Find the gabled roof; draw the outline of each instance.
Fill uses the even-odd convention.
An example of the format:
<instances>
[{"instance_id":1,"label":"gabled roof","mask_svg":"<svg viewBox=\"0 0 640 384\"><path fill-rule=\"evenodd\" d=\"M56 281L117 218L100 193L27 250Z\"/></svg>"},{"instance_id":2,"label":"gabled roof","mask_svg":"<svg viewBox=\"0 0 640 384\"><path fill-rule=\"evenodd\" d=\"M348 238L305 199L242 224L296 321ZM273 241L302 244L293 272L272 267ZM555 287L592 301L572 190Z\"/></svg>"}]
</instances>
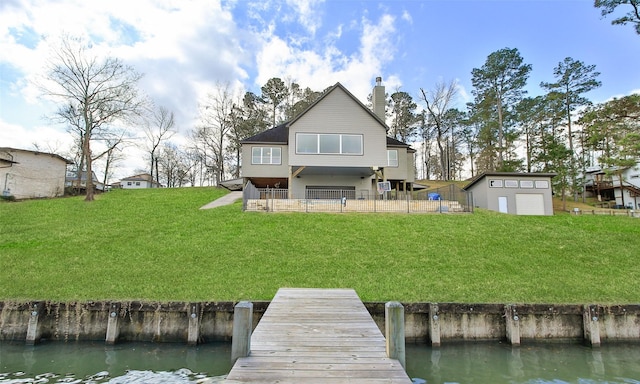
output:
<instances>
[{"instance_id":1,"label":"gabled roof","mask_svg":"<svg viewBox=\"0 0 640 384\"><path fill-rule=\"evenodd\" d=\"M153 183L157 183L153 180L151 175L147 173L142 173L144 174L140 174L131 176L121 179L121 181L148 181Z\"/></svg>"},{"instance_id":2,"label":"gabled roof","mask_svg":"<svg viewBox=\"0 0 640 384\"><path fill-rule=\"evenodd\" d=\"M292 120L283 123L275 127L262 132L241 141L241 143L266 143L287 145L289 137L289 127L336 89L340 89L346 93L351 98L362 108L388 131L388 127L383 120L367 107L339 82L328 89L315 101L311 104L301 113ZM401 147L410 148L410 145L390 137L387 137L387 146L394 147Z\"/></svg>"},{"instance_id":3,"label":"gabled roof","mask_svg":"<svg viewBox=\"0 0 640 384\"><path fill-rule=\"evenodd\" d=\"M469 180L467 185L466 185L461 189L467 190L477 183L479 181L485 177L516 177L520 178L535 177L548 177L552 178L556 176L556 173L532 173L510 172L497 172L485 172L475 176Z\"/></svg>"},{"instance_id":4,"label":"gabled roof","mask_svg":"<svg viewBox=\"0 0 640 384\"><path fill-rule=\"evenodd\" d=\"M356 97L349 91L338 81L335 85L327 89L323 94L301 113L289 122L289 126L294 123L325 98L334 91L339 88L344 92L363 109L384 127L387 132L388 128L385 122L370 109L367 107Z\"/></svg>"},{"instance_id":5,"label":"gabled roof","mask_svg":"<svg viewBox=\"0 0 640 384\"><path fill-rule=\"evenodd\" d=\"M21 149L8 147L0 147L0 152L14 152L18 151L31 153L35 155L45 155L50 156L54 158L57 158L63 161L67 164L74 164L73 162L59 155L53 153L49 153L37 151ZM3 157L2 159L6 162L14 163L18 163L9 159Z\"/></svg>"}]
</instances>

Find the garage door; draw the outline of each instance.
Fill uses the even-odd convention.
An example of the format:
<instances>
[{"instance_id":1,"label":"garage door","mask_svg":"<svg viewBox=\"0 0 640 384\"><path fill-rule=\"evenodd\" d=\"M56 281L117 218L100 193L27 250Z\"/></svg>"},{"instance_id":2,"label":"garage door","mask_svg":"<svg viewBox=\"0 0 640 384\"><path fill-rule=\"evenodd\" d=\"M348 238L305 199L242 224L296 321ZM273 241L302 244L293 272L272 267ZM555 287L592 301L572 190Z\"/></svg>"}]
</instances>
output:
<instances>
[{"instance_id":1,"label":"garage door","mask_svg":"<svg viewBox=\"0 0 640 384\"><path fill-rule=\"evenodd\" d=\"M545 215L544 202L544 198L542 194L516 194L516 215Z\"/></svg>"}]
</instances>

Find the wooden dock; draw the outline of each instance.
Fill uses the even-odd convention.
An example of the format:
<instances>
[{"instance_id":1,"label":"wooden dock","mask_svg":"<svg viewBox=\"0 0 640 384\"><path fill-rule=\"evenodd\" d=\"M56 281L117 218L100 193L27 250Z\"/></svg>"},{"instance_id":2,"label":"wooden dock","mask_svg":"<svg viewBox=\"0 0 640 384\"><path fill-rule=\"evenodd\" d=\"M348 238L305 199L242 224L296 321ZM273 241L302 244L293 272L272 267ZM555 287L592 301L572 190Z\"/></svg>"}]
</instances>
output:
<instances>
[{"instance_id":1,"label":"wooden dock","mask_svg":"<svg viewBox=\"0 0 640 384\"><path fill-rule=\"evenodd\" d=\"M365 383L369 384L382 383L407 384L412 383L399 361L387 357L385 339L354 290L350 289L303 289L281 288L277 293L251 336L250 356L237 359L225 383Z\"/></svg>"}]
</instances>

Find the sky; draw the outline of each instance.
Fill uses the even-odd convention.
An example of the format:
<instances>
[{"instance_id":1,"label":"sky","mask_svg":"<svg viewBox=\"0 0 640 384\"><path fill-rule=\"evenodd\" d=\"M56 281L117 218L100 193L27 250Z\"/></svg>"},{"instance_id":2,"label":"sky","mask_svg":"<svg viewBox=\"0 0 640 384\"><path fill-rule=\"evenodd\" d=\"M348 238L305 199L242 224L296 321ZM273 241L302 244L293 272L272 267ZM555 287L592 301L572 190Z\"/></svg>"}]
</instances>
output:
<instances>
[{"instance_id":1,"label":"sky","mask_svg":"<svg viewBox=\"0 0 640 384\"><path fill-rule=\"evenodd\" d=\"M544 94L539 83L554 81L553 70L566 56L596 66L602 86L585 95L595 103L640 91L640 39L631 26L612 26L613 15L603 18L590 0L256 0L1 0L0 5L0 147L34 149L34 144L59 151L67 151L73 138L64 125L54 124L49 118L57 105L43 96L36 85L45 77L45 67L62 35L79 36L91 41L97 54L119 58L143 75L139 88L157 104L175 112L177 133L171 140L180 143L197 124L199 108L218 84L228 83L240 93L251 91L257 94L269 78L278 77L318 91L340 82L364 103L378 75L389 92L404 90L418 100L421 88L433 89L438 82L458 81L459 87L457 105L461 108L472 99L471 70L482 66L490 53L505 48L517 48L526 63L533 65L527 87L529 97ZM126 158L115 171L114 181L146 167L142 141L124 150Z\"/></svg>"}]
</instances>

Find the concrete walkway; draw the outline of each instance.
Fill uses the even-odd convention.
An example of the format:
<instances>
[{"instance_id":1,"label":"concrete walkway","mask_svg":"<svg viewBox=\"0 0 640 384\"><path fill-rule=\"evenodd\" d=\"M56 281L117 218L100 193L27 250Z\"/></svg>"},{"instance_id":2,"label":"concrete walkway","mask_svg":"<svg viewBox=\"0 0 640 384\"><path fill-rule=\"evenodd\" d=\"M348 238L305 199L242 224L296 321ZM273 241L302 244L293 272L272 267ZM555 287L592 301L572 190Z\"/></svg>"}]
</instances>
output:
<instances>
[{"instance_id":1,"label":"concrete walkway","mask_svg":"<svg viewBox=\"0 0 640 384\"><path fill-rule=\"evenodd\" d=\"M200 209L209 209L231 204L238 200L242 198L242 191L233 191L201 207Z\"/></svg>"}]
</instances>

